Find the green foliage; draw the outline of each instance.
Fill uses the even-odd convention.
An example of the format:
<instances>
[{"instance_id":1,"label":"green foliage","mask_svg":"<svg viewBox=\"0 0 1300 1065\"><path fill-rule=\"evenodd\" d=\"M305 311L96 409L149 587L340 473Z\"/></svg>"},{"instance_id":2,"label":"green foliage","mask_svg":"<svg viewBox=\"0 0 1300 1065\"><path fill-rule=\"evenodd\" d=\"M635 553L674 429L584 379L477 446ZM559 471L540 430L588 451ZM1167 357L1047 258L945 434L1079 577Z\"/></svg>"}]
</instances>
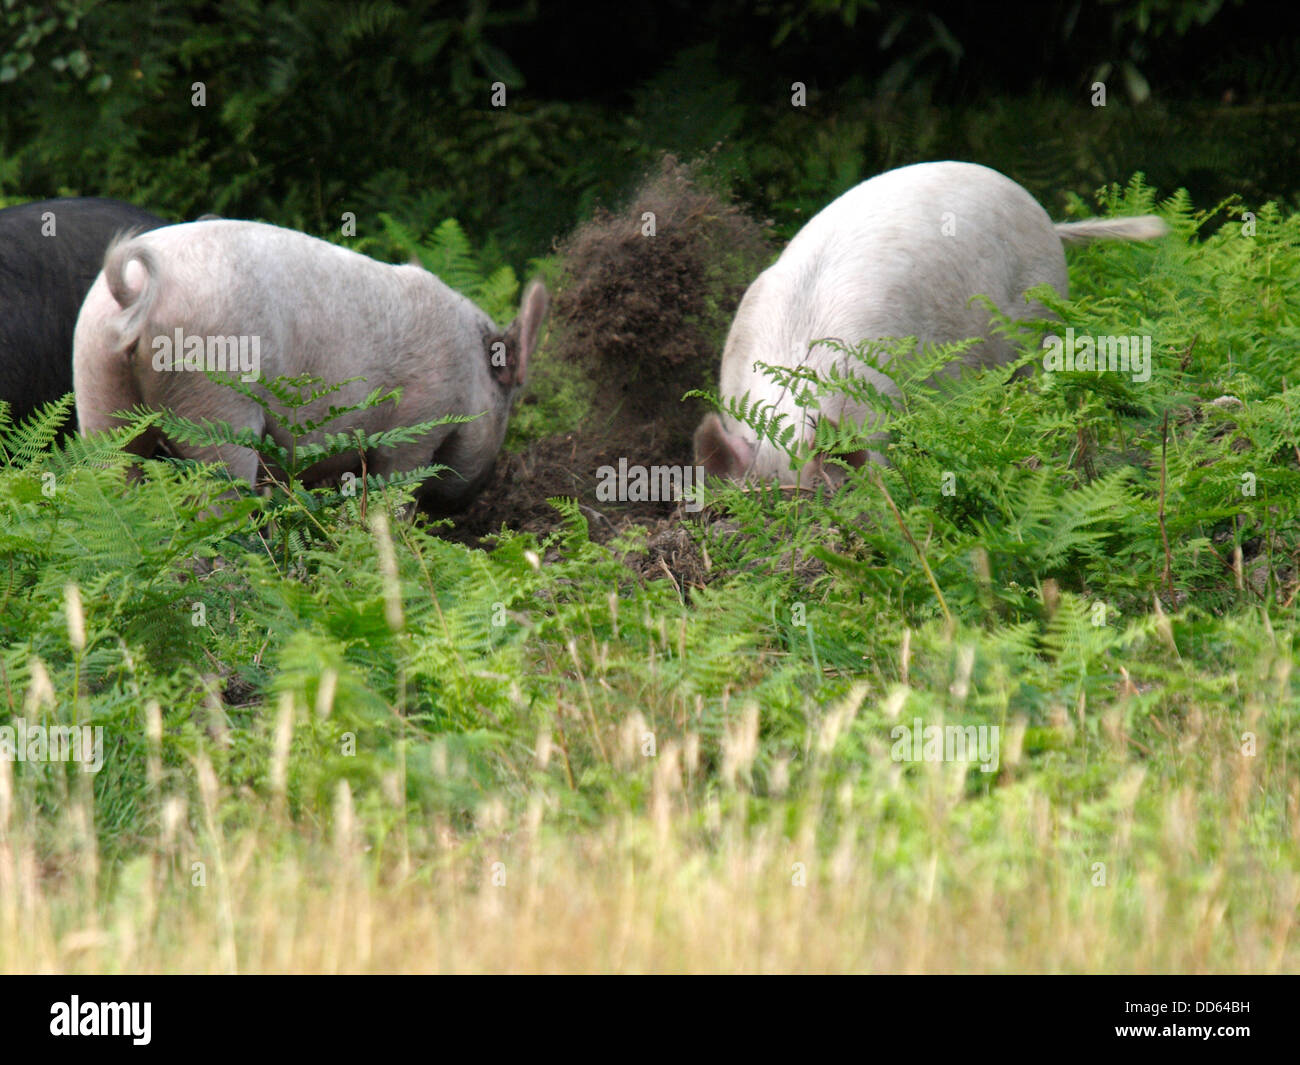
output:
<instances>
[{"instance_id":1,"label":"green foliage","mask_svg":"<svg viewBox=\"0 0 1300 1065\"><path fill-rule=\"evenodd\" d=\"M1296 613L1300 606L1300 401L1296 397L1300 254L1295 175L1296 44L1283 33L1262 44L1204 37L1240 5L1201 0L1045 5L1038 54L1007 63L1001 24L858 0L671 5L615 49L626 69L566 91L547 8L533 0L145 5L117 0L7 0L0 12L0 204L49 195L110 194L182 219L214 210L330 235L355 218L354 248L391 262L414 258L504 324L515 316L521 277L560 274L554 241L632 189L663 151L699 158L699 173L787 238L835 196L878 171L926 158L977 158L1020 181L1056 216L1089 214L1096 186L1141 169L1146 176L1100 190L1104 213L1161 213L1175 234L1155 247L1105 243L1070 253L1071 299L1037 293L1058 319L1019 326L1019 365L936 379L963 344L929 350L907 364L895 402L855 377L766 368L811 407L839 396L881 412L873 427L819 419L811 449L798 448L792 421L743 397L728 410L804 462L818 452L846 478L839 492L717 489L702 516L593 544L582 506L556 498L557 527L543 536L503 531L485 552L440 537L441 526L395 519L432 468L326 488L303 482L319 460L404 442L439 423L371 434L329 432L334 418L393 400L379 393L308 416L341 385L282 378L254 397L289 411L289 443L145 411L111 434L58 441L71 396L14 425L0 403L0 721L103 727L106 757L98 774L39 760L3 766L6 850L50 883L86 875L101 929L136 901L153 922L170 832L174 854L259 840L326 851L346 783L371 877L425 886L449 875L445 856L537 841L535 816L581 840L589 827L628 824L638 880L664 793L701 855L748 831L763 854L862 854L876 897L925 898L942 878L993 866L1013 897L1034 839L1066 840L1043 861L1092 855L1133 834L1117 876L1139 882L1133 928L1150 925L1145 876L1158 865L1175 887L1168 912L1223 914L1235 937L1243 916L1217 884L1279 886L1269 929L1286 927L1295 863ZM558 359L538 359L506 447L593 423L594 381ZM890 752L896 727L917 721L1002 728L999 770L900 763ZM254 447L277 477L269 500L247 494L217 467L138 460L121 449L147 427L196 444ZM1151 336L1151 376L1043 370L1043 336ZM850 349L851 361L898 371L909 337ZM869 448L886 451L891 465L856 469L836 457ZM1111 83L1107 108L1086 103L1095 78ZM36 825L30 860L8 832ZM86 820L93 821L101 862L86 859ZM84 906L65 925L72 944L87 926ZM792 107L793 80L805 82L807 107ZM1181 100L1171 78L1195 70Z\"/></svg>"},{"instance_id":2,"label":"green foliage","mask_svg":"<svg viewBox=\"0 0 1300 1065\"><path fill-rule=\"evenodd\" d=\"M347 432L326 432L327 427L341 418L400 400L400 390L385 394L376 388L358 402L319 409L319 401L336 394L358 378L332 384L310 374L277 377L248 384L231 375L212 372L209 377L254 401L290 438L285 446L269 434L262 436L246 428L236 429L222 422L196 422L167 411L155 416L159 428L170 438L195 446L234 446L256 451L277 495L262 511L262 522L279 527L283 562L288 567L290 553L301 551L309 539L333 540L318 516L324 505L357 498L363 516L369 496L387 499L389 506L401 510L411 507L414 490L425 480L448 472L446 465L430 463L387 477L364 473L367 456L381 449L417 441L441 426L470 422L477 416L449 415L410 425L398 425L369 434L357 426ZM361 478L344 475L341 487L309 487L304 479L314 467L345 455L364 470ZM309 407L319 410L315 416L306 416Z\"/></svg>"},{"instance_id":3,"label":"green foliage","mask_svg":"<svg viewBox=\"0 0 1300 1065\"><path fill-rule=\"evenodd\" d=\"M382 259L412 258L448 285L474 301L497 323L504 324L512 320L516 311L520 285L513 268L504 264L488 267L491 250L476 250L456 219L448 218L435 227L427 241L419 240L410 228L385 212L379 215L384 237L365 238L357 242L357 250Z\"/></svg>"},{"instance_id":4,"label":"green foliage","mask_svg":"<svg viewBox=\"0 0 1300 1065\"><path fill-rule=\"evenodd\" d=\"M14 41L0 59L0 195L110 194L185 220L206 212L266 220L328 236L351 214L363 241L388 241L383 214L422 234L454 216L496 268L544 254L597 206L621 200L663 151L705 156L718 179L787 237L831 198L877 171L925 158L976 158L1012 175L1045 202L1141 167L1164 187L1186 184L1206 199L1237 189L1254 199L1295 196L1289 104L1243 110L1172 99L1156 79L1158 66L1181 68L1170 44L1234 12L1216 0L1118 4L1050 13L1041 64L1049 68L1045 91L1018 98L999 94L1001 56L989 61L978 31L916 8L858 3L748 5L721 0L699 26L727 25L727 48L649 25L643 34L664 36L659 64L625 85L590 78L586 97L539 95L516 62L549 22L536 0L449 5L433 0L401 5L240 0L217 7L143 6L119 0L62 0L50 4L8 3L2 15ZM1294 85L1291 45L1268 40L1262 52L1223 54L1201 79L1208 91L1235 84L1267 100L1282 100ZM1142 108L1086 106L1077 89L1096 75L1097 51L1076 46L1091 37L1109 38L1101 54L1126 72L1130 95L1152 95ZM795 71L806 61L819 75L806 77L807 107L792 107L787 82L775 92L767 61L775 39ZM815 58L828 40L848 55L867 48L877 62L831 70ZM529 53L529 69L565 62L544 52ZM508 106L491 106L495 83L506 86ZM971 82L988 91L969 101Z\"/></svg>"}]
</instances>

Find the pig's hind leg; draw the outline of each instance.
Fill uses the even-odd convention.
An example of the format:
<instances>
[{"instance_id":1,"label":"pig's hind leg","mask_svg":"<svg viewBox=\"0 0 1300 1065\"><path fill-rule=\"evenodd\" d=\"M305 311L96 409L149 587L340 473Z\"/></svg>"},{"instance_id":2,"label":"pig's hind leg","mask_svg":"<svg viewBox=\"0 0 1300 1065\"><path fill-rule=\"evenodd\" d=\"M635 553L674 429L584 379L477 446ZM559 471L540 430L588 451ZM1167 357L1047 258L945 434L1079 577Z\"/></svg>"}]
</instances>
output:
<instances>
[{"instance_id":1,"label":"pig's hind leg","mask_svg":"<svg viewBox=\"0 0 1300 1065\"><path fill-rule=\"evenodd\" d=\"M376 449L368 455L368 473L387 479L420 467L446 461L436 454L455 426L445 426L413 442L392 447ZM401 516L408 518L411 514L410 508L404 508ZM426 489L422 486L416 494L422 497Z\"/></svg>"},{"instance_id":2,"label":"pig's hind leg","mask_svg":"<svg viewBox=\"0 0 1300 1065\"><path fill-rule=\"evenodd\" d=\"M154 397L154 406L170 410L194 423L221 422L234 430L249 429L260 438L266 431L266 414L260 406L251 400L205 381L201 382L186 373L185 380L172 387L165 396ZM223 464L232 481L243 481L252 488L256 486L261 458L255 449L226 441L200 445L168 436L167 443L172 452L179 457L209 464Z\"/></svg>"}]
</instances>

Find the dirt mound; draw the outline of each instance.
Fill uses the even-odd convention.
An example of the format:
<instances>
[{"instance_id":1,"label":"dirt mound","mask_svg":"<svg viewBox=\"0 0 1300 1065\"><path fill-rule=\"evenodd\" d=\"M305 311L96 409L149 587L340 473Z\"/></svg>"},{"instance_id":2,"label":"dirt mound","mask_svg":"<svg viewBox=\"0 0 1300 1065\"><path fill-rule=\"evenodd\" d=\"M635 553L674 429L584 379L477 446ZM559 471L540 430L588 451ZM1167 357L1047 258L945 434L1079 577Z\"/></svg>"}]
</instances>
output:
<instances>
[{"instance_id":1,"label":"dirt mound","mask_svg":"<svg viewBox=\"0 0 1300 1065\"><path fill-rule=\"evenodd\" d=\"M680 401L689 389L715 387L723 341L744 291L769 260L771 250L766 230L732 203L700 183L695 166L666 156L624 209L616 213L601 210L560 244L565 273L553 307L552 356L586 368L597 387L597 409L616 413L620 418L661 423L668 432L667 446L675 451L687 443L702 412L697 403Z\"/></svg>"},{"instance_id":2,"label":"dirt mound","mask_svg":"<svg viewBox=\"0 0 1300 1065\"><path fill-rule=\"evenodd\" d=\"M558 246L565 269L553 301L548 339L541 355L575 369L594 384L594 397L590 422L576 431L531 442L522 452L503 453L484 492L444 535L471 544L505 526L544 535L559 523L559 514L546 500L559 495L577 499L588 519L592 539L604 542L629 523L658 525L678 509L672 502L608 502L596 498L601 467L673 465L691 464L691 436L705 408L696 401L682 402L683 393L694 388L715 388L723 343L741 296L772 256L766 229L698 180L696 168L667 155L622 211L600 211ZM688 577L698 578L696 565L681 559Z\"/></svg>"}]
</instances>

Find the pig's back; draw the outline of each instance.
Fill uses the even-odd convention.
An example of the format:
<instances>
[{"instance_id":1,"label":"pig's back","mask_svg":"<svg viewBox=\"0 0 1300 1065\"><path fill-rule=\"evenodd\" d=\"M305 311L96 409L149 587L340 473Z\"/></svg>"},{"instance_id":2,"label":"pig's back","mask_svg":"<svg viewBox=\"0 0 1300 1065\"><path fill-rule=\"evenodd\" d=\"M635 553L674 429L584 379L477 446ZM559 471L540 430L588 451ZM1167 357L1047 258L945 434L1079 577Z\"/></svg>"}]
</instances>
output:
<instances>
[{"instance_id":1,"label":"pig's back","mask_svg":"<svg viewBox=\"0 0 1300 1065\"><path fill-rule=\"evenodd\" d=\"M473 327L475 317L486 318L465 298L419 267L390 265L297 231L261 223L231 220L213 220L166 227L138 238L156 252L163 280L160 305L151 317L158 328L182 323L190 332L261 335L268 374L309 372L332 380L361 375L375 388L403 382L408 372L407 360L439 340L460 341L460 332Z\"/></svg>"},{"instance_id":2,"label":"pig's back","mask_svg":"<svg viewBox=\"0 0 1300 1065\"><path fill-rule=\"evenodd\" d=\"M918 335L923 342L939 342L984 334L988 316L979 306L966 306L972 294L987 293L1003 311L1019 318L1042 311L1025 305L1023 291L1045 281L1065 295L1068 279L1061 244L1045 211L1024 188L990 168L958 161L915 164L884 173L853 188L824 208L796 236L771 270L786 279L783 289L794 296L791 318L808 337L837 336L851 344L875 336Z\"/></svg>"},{"instance_id":3,"label":"pig's back","mask_svg":"<svg viewBox=\"0 0 1300 1065\"><path fill-rule=\"evenodd\" d=\"M263 223L233 220L212 220L170 226L142 236L137 241L156 250L165 276L169 281L195 283L197 291L209 291L215 296L239 296L240 306L254 308L265 304L287 309L295 305L331 305L336 311L354 304L369 304L393 291L396 268L307 234Z\"/></svg>"}]
</instances>

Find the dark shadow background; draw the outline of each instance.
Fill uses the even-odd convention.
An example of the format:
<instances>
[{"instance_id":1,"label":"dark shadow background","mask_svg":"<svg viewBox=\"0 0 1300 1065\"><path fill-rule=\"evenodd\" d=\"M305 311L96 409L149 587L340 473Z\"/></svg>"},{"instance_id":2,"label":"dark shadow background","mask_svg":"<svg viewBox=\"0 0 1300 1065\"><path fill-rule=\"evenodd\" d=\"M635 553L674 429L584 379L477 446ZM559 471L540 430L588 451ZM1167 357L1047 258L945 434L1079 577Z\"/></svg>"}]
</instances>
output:
<instances>
[{"instance_id":1,"label":"dark shadow background","mask_svg":"<svg viewBox=\"0 0 1300 1065\"><path fill-rule=\"evenodd\" d=\"M0 58L0 193L7 202L64 194L112 195L181 219L210 211L337 235L342 212L356 212L359 233L376 232L378 212L387 211L421 234L455 216L490 259L522 267L601 205L617 205L665 150L686 159L707 155L701 171L784 238L839 192L883 169L925 159L962 158L989 164L1026 185L1058 217L1070 192L1089 199L1097 186L1141 172L1164 193L1184 186L1204 208L1235 194L1251 205L1270 199L1300 203L1300 5L1203 0L1052 1L1023 4L870 3L830 0L811 12L802 0L435 2L343 4L330 0L152 5L23 2L3 14L7 44ZM791 83L806 85L807 106L791 107ZM1092 83L1106 83L1106 107L1091 106ZM490 106L494 81L506 86L506 107ZM203 82L207 106L193 106L193 83Z\"/></svg>"}]
</instances>

